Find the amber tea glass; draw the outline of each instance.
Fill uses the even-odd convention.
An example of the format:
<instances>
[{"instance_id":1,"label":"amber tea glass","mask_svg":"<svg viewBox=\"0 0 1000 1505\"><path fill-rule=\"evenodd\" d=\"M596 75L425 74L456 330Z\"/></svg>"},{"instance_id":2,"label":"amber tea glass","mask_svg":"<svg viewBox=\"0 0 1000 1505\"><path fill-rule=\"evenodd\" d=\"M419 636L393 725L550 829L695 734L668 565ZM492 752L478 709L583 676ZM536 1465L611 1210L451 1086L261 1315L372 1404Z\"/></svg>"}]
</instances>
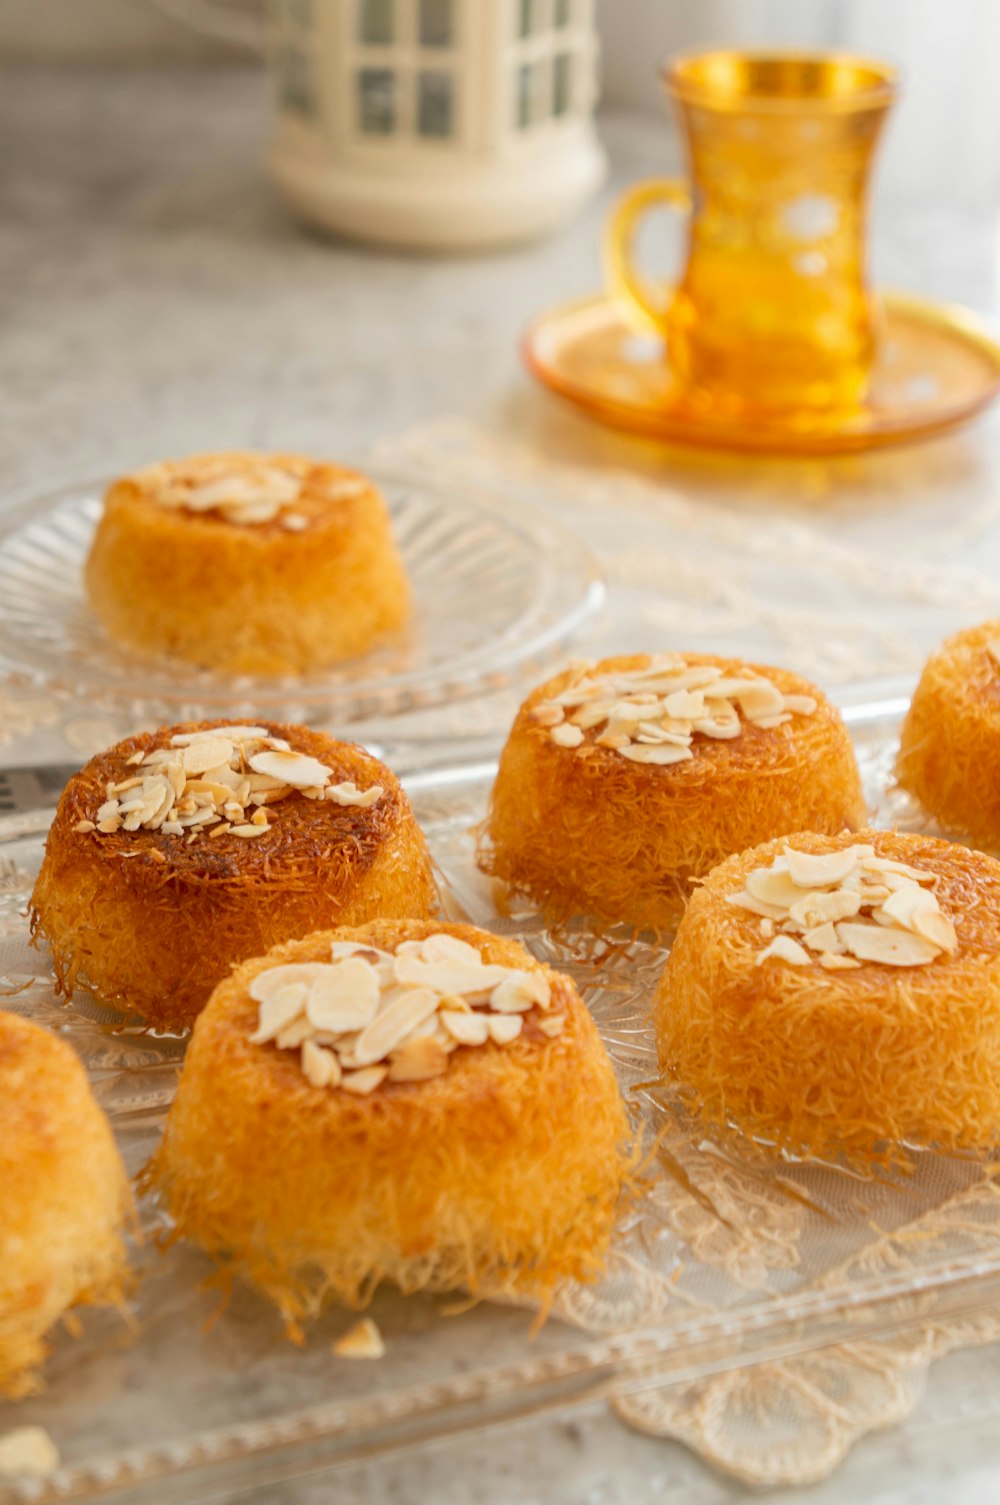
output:
<instances>
[{"instance_id":1,"label":"amber tea glass","mask_svg":"<svg viewBox=\"0 0 1000 1505\"><path fill-rule=\"evenodd\" d=\"M627 191L609 220L605 247L609 289L631 320L666 335L669 364L684 387L733 412L773 411L836 412L855 407L864 395L875 351L878 318L866 277L866 201L872 158L884 119L896 93L895 72L881 63L841 55L767 54L716 51L674 58L664 69L664 82L681 118L691 185L675 180L643 181ZM687 260L677 289L668 293L645 278L637 264L634 245L639 222L652 207L664 204L689 211Z\"/></svg>"}]
</instances>

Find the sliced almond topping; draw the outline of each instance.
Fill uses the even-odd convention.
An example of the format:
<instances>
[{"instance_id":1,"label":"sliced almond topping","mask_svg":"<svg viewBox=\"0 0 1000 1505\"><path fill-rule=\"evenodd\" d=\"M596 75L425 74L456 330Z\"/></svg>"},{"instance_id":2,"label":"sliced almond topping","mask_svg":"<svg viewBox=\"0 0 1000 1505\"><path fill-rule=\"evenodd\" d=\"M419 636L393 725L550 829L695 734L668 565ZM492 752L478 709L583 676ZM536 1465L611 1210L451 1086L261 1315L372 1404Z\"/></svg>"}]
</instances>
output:
<instances>
[{"instance_id":1,"label":"sliced almond topping","mask_svg":"<svg viewBox=\"0 0 1000 1505\"><path fill-rule=\"evenodd\" d=\"M509 970L504 967L484 964L478 958L475 963L458 960L427 962L414 955L397 955L394 968L396 980L401 984L418 987L428 987L440 994L453 994L486 997L504 978Z\"/></svg>"},{"instance_id":2,"label":"sliced almond topping","mask_svg":"<svg viewBox=\"0 0 1000 1505\"><path fill-rule=\"evenodd\" d=\"M448 1052L438 1039L428 1033L405 1042L391 1052L388 1074L388 1080L395 1082L413 1082L431 1079L444 1073L448 1065Z\"/></svg>"},{"instance_id":3,"label":"sliced almond topping","mask_svg":"<svg viewBox=\"0 0 1000 1505\"><path fill-rule=\"evenodd\" d=\"M666 766L692 759L692 754L689 748L666 744L657 746L633 744L621 750L621 755L630 761L647 765Z\"/></svg>"},{"instance_id":4,"label":"sliced almond topping","mask_svg":"<svg viewBox=\"0 0 1000 1505\"><path fill-rule=\"evenodd\" d=\"M498 1045L508 1044L520 1035L523 1027L523 1018L519 1015L499 1015L491 1014L486 1016L491 1039Z\"/></svg>"},{"instance_id":5,"label":"sliced almond topping","mask_svg":"<svg viewBox=\"0 0 1000 1505\"><path fill-rule=\"evenodd\" d=\"M415 987L404 992L386 1008L380 1011L372 1023L363 1030L354 1051L354 1056L359 1065L364 1066L384 1059L422 1022L437 1012L439 995L431 988Z\"/></svg>"},{"instance_id":6,"label":"sliced almond topping","mask_svg":"<svg viewBox=\"0 0 1000 1505\"><path fill-rule=\"evenodd\" d=\"M311 1085L321 1088L339 1085L342 1075L339 1059L333 1051L315 1043L310 1039L306 1039L302 1045L301 1064L302 1072Z\"/></svg>"},{"instance_id":7,"label":"sliced almond topping","mask_svg":"<svg viewBox=\"0 0 1000 1505\"><path fill-rule=\"evenodd\" d=\"M725 902L771 920L784 919L786 912L785 907L763 901L744 891L725 896Z\"/></svg>"},{"instance_id":8,"label":"sliced almond topping","mask_svg":"<svg viewBox=\"0 0 1000 1505\"><path fill-rule=\"evenodd\" d=\"M325 786L329 777L330 770L313 757L291 751L268 750L252 754L248 759L249 767L257 772L272 776L298 789Z\"/></svg>"},{"instance_id":9,"label":"sliced almond topping","mask_svg":"<svg viewBox=\"0 0 1000 1505\"><path fill-rule=\"evenodd\" d=\"M940 948L922 937L904 930L844 921L837 925L838 935L847 951L862 961L871 961L885 965L905 967L923 965L932 961L940 954Z\"/></svg>"},{"instance_id":10,"label":"sliced almond topping","mask_svg":"<svg viewBox=\"0 0 1000 1505\"><path fill-rule=\"evenodd\" d=\"M840 884L856 867L858 860L858 850L851 845L841 850L823 854L808 854L786 847L785 854L789 874L793 882L801 888L830 887Z\"/></svg>"},{"instance_id":11,"label":"sliced almond topping","mask_svg":"<svg viewBox=\"0 0 1000 1505\"><path fill-rule=\"evenodd\" d=\"M772 906L785 910L809 897L809 891L796 884L789 873L775 866L767 869L759 869L747 875L746 890L752 897Z\"/></svg>"},{"instance_id":12,"label":"sliced almond topping","mask_svg":"<svg viewBox=\"0 0 1000 1505\"><path fill-rule=\"evenodd\" d=\"M844 946L833 923L829 921L807 930L803 935L804 945L812 950L822 953L837 954L844 952Z\"/></svg>"},{"instance_id":13,"label":"sliced almond topping","mask_svg":"<svg viewBox=\"0 0 1000 1505\"><path fill-rule=\"evenodd\" d=\"M551 992L545 974L523 971L511 972L490 992L490 1008L499 1013L526 1013L534 1004L544 1009L549 1007Z\"/></svg>"},{"instance_id":14,"label":"sliced almond topping","mask_svg":"<svg viewBox=\"0 0 1000 1505\"><path fill-rule=\"evenodd\" d=\"M862 964L855 957L842 954L824 953L817 957L819 965L827 970L837 970L858 969Z\"/></svg>"},{"instance_id":15,"label":"sliced almond topping","mask_svg":"<svg viewBox=\"0 0 1000 1505\"><path fill-rule=\"evenodd\" d=\"M566 1022L566 1016L562 1014L549 1014L537 1021L537 1026L546 1036L555 1037L563 1032Z\"/></svg>"},{"instance_id":16,"label":"sliced almond topping","mask_svg":"<svg viewBox=\"0 0 1000 1505\"><path fill-rule=\"evenodd\" d=\"M803 898L797 900L789 907L789 916L795 923L808 929L849 917L858 913L861 906L861 893L850 890L840 889L827 892L812 890Z\"/></svg>"},{"instance_id":17,"label":"sliced almond topping","mask_svg":"<svg viewBox=\"0 0 1000 1505\"><path fill-rule=\"evenodd\" d=\"M254 993L254 985L271 974L263 973L250 985L250 996L260 1001L258 1029L249 1037L251 1044L263 1044L275 1038L279 1032L298 1017L302 1010L306 997L307 989L301 982L287 982L260 996L260 992Z\"/></svg>"},{"instance_id":18,"label":"sliced almond topping","mask_svg":"<svg viewBox=\"0 0 1000 1505\"><path fill-rule=\"evenodd\" d=\"M370 1095L386 1078L388 1074L388 1067L383 1065L375 1065L344 1073L340 1083L342 1089L356 1095Z\"/></svg>"},{"instance_id":19,"label":"sliced almond topping","mask_svg":"<svg viewBox=\"0 0 1000 1505\"><path fill-rule=\"evenodd\" d=\"M378 1327L372 1319L366 1317L359 1321L338 1339L333 1343L333 1352L338 1356L353 1359L379 1359L385 1355L385 1346Z\"/></svg>"},{"instance_id":20,"label":"sliced almond topping","mask_svg":"<svg viewBox=\"0 0 1000 1505\"><path fill-rule=\"evenodd\" d=\"M343 806L355 806L365 808L372 806L385 795L383 786L376 784L363 791L358 790L354 782L344 782L326 787L325 798Z\"/></svg>"},{"instance_id":21,"label":"sliced almond topping","mask_svg":"<svg viewBox=\"0 0 1000 1505\"><path fill-rule=\"evenodd\" d=\"M94 822L86 819L80 819L74 826L75 831L82 834L94 831L96 827Z\"/></svg>"},{"instance_id":22,"label":"sliced almond topping","mask_svg":"<svg viewBox=\"0 0 1000 1505\"><path fill-rule=\"evenodd\" d=\"M772 957L799 966L806 966L811 964L811 959L807 951L791 937L780 933L757 956L758 964Z\"/></svg>"},{"instance_id":23,"label":"sliced almond topping","mask_svg":"<svg viewBox=\"0 0 1000 1505\"><path fill-rule=\"evenodd\" d=\"M413 943L417 946L416 954L427 962L468 962L472 966L483 966L483 960L476 948L467 941L459 941L458 936L436 935Z\"/></svg>"},{"instance_id":24,"label":"sliced almond topping","mask_svg":"<svg viewBox=\"0 0 1000 1505\"><path fill-rule=\"evenodd\" d=\"M919 935L941 949L952 954L958 950L957 935L953 924L950 919L937 909L919 908L914 913L912 919L912 928Z\"/></svg>"},{"instance_id":25,"label":"sliced almond topping","mask_svg":"<svg viewBox=\"0 0 1000 1505\"><path fill-rule=\"evenodd\" d=\"M297 1049L313 1034L313 1027L306 1017L300 1016L282 1028L275 1037L275 1043L280 1050Z\"/></svg>"},{"instance_id":26,"label":"sliced almond topping","mask_svg":"<svg viewBox=\"0 0 1000 1505\"><path fill-rule=\"evenodd\" d=\"M573 749L581 746L584 740L584 734L580 727L565 723L553 727L550 733L551 740L561 747Z\"/></svg>"},{"instance_id":27,"label":"sliced almond topping","mask_svg":"<svg viewBox=\"0 0 1000 1505\"><path fill-rule=\"evenodd\" d=\"M531 710L530 717L540 726L550 728L560 724L565 718L565 713L563 708L550 702L542 702Z\"/></svg>"},{"instance_id":28,"label":"sliced almond topping","mask_svg":"<svg viewBox=\"0 0 1000 1505\"><path fill-rule=\"evenodd\" d=\"M59 1469L60 1459L58 1451L50 1435L44 1428L37 1426L22 1426L11 1430L0 1436L0 1479L32 1478L39 1479L52 1475ZM38 1498L33 1493L30 1498Z\"/></svg>"},{"instance_id":29,"label":"sliced almond topping","mask_svg":"<svg viewBox=\"0 0 1000 1505\"><path fill-rule=\"evenodd\" d=\"M490 1036L488 1018L485 1013L472 1011L460 1012L451 1009L442 1011L440 1016L444 1027L459 1045L479 1046L485 1043Z\"/></svg>"},{"instance_id":30,"label":"sliced almond topping","mask_svg":"<svg viewBox=\"0 0 1000 1505\"><path fill-rule=\"evenodd\" d=\"M235 743L228 738L214 737L191 743L184 747L181 760L186 774L191 776L200 774L221 764L228 764L235 751Z\"/></svg>"}]
</instances>

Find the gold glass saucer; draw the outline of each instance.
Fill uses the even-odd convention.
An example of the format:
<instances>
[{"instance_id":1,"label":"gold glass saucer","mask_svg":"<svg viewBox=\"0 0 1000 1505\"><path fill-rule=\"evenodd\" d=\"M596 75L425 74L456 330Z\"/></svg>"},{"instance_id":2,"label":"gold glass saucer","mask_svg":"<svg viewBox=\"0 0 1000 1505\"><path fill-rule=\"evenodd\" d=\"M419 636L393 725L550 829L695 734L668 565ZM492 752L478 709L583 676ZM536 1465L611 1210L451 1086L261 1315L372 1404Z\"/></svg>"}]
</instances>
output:
<instances>
[{"instance_id":1,"label":"gold glass saucer","mask_svg":"<svg viewBox=\"0 0 1000 1505\"><path fill-rule=\"evenodd\" d=\"M883 330L868 397L856 411L831 417L806 414L768 418L726 413L678 387L667 366L662 338L630 329L609 297L596 296L548 311L530 326L523 341L523 354L529 368L543 384L606 424L673 443L734 450L810 455L858 451L933 435L970 419L1000 392L1000 345L984 324L964 310L894 293L882 297Z\"/></svg>"}]
</instances>

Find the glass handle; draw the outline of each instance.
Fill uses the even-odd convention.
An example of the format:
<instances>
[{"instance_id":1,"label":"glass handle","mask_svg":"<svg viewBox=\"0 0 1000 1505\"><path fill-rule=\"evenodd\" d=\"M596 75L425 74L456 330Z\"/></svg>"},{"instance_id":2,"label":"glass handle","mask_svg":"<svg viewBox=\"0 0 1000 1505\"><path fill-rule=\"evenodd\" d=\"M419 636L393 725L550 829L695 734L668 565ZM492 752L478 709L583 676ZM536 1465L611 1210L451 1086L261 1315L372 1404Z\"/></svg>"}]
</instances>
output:
<instances>
[{"instance_id":1,"label":"glass handle","mask_svg":"<svg viewBox=\"0 0 1000 1505\"><path fill-rule=\"evenodd\" d=\"M661 334L665 332L671 295L667 285L651 282L640 270L635 259L635 240L640 222L651 209L665 205L681 213L691 213L691 195L687 185L677 179L656 179L636 184L623 195L608 219L604 239L605 276L608 289L630 324Z\"/></svg>"}]
</instances>

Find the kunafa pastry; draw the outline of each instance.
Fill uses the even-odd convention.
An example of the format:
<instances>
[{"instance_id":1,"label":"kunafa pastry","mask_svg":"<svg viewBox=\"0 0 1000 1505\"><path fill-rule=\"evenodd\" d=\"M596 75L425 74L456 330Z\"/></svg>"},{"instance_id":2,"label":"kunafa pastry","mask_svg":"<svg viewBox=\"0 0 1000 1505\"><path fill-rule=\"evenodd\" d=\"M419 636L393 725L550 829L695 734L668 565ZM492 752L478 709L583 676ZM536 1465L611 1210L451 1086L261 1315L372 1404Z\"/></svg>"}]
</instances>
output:
<instances>
[{"instance_id":1,"label":"kunafa pastry","mask_svg":"<svg viewBox=\"0 0 1000 1505\"><path fill-rule=\"evenodd\" d=\"M528 894L554 919L585 913L601 923L625 922L638 927L667 927L675 922L693 883L733 851L797 828L834 832L863 823L865 810L855 756L840 715L818 690L791 672L714 657L688 654L617 657L571 667L534 691L521 707L501 757L480 855L481 866L515 890Z\"/></svg>"},{"instance_id":2,"label":"kunafa pastry","mask_svg":"<svg viewBox=\"0 0 1000 1505\"><path fill-rule=\"evenodd\" d=\"M384 500L372 482L356 471L294 455L233 452L160 463L118 480L109 489L84 572L88 597L111 639L151 655L167 655L225 674L300 675L363 653L406 622L411 608L409 590Z\"/></svg>"},{"instance_id":3,"label":"kunafa pastry","mask_svg":"<svg viewBox=\"0 0 1000 1505\"><path fill-rule=\"evenodd\" d=\"M0 1011L0 1395L17 1396L37 1387L48 1331L63 1314L77 1304L115 1304L121 1301L127 1266L122 1229L133 1207L127 1180L107 1122L92 1093L81 1062L69 1046L50 1031L10 1013Z\"/></svg>"},{"instance_id":4,"label":"kunafa pastry","mask_svg":"<svg viewBox=\"0 0 1000 1505\"><path fill-rule=\"evenodd\" d=\"M187 1027L233 964L323 925L358 923L376 916L426 916L435 912L435 890L426 845L403 789L390 770L361 748L302 727L269 722L251 726L222 722L186 725L133 736L92 759L66 786L51 828L31 903L32 927L50 943L59 991L70 997L79 985L163 1028Z\"/></svg>"},{"instance_id":5,"label":"kunafa pastry","mask_svg":"<svg viewBox=\"0 0 1000 1505\"><path fill-rule=\"evenodd\" d=\"M1000 620L994 620L952 635L927 661L904 723L897 767L897 778L944 827L968 836L984 846L1000 847Z\"/></svg>"},{"instance_id":6,"label":"kunafa pastry","mask_svg":"<svg viewBox=\"0 0 1000 1505\"><path fill-rule=\"evenodd\" d=\"M658 990L653 1020L661 1068L698 1119L723 1132L730 1126L792 1150L864 1160L882 1147L913 1143L951 1150L992 1147L1000 1141L1000 862L935 839L870 830L836 837L797 834L729 858L695 891L683 917Z\"/></svg>"},{"instance_id":7,"label":"kunafa pastry","mask_svg":"<svg viewBox=\"0 0 1000 1505\"><path fill-rule=\"evenodd\" d=\"M592 1278L601 1269L627 1164L628 1125L613 1072L595 1027L570 980L536 961L518 944L466 926L379 920L363 927L313 934L246 963L220 984L196 1024L161 1147L148 1170L179 1230L272 1297L292 1327L330 1295L353 1306L364 1304L384 1279L404 1290L520 1291L545 1298L563 1277Z\"/></svg>"}]
</instances>

